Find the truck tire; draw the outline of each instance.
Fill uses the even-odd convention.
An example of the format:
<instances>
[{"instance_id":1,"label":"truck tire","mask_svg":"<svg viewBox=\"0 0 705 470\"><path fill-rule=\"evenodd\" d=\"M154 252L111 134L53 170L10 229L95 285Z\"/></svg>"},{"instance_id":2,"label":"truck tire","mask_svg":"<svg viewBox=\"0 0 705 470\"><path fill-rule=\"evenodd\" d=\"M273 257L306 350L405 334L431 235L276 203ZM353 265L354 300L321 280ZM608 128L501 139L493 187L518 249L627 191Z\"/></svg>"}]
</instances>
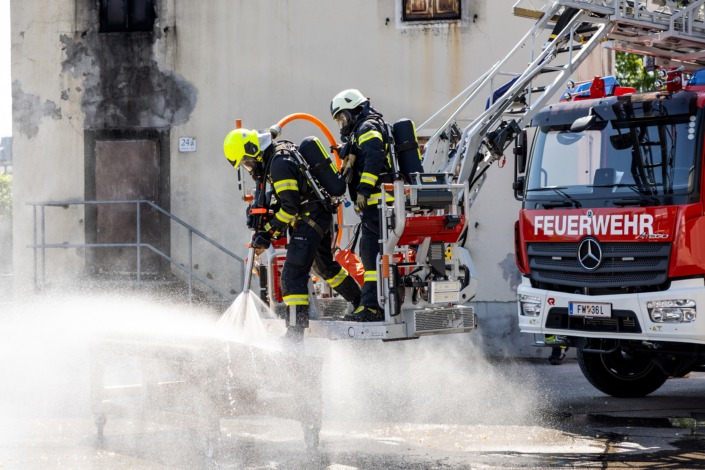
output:
<instances>
[{"instance_id":1,"label":"truck tire","mask_svg":"<svg viewBox=\"0 0 705 470\"><path fill-rule=\"evenodd\" d=\"M620 349L607 354L583 352L584 346L580 346L577 351L577 358L581 371L588 381L597 389L611 396L622 398L634 398L646 396L661 387L668 377L650 359L647 355L639 354L631 355Z\"/></svg>"}]
</instances>

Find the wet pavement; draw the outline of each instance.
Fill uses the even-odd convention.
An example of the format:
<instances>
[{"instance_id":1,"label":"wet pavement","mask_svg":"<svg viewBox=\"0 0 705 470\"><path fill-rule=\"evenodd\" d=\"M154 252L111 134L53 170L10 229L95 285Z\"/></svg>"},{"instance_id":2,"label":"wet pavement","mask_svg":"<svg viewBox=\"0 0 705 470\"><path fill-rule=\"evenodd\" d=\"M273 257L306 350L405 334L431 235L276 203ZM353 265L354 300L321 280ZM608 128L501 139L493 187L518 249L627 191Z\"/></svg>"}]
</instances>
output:
<instances>
[{"instance_id":1,"label":"wet pavement","mask_svg":"<svg viewBox=\"0 0 705 470\"><path fill-rule=\"evenodd\" d=\"M84 316L57 316L39 321L24 311L12 322L0 320L0 469L281 469L456 469L631 468L676 469L705 468L705 373L691 373L687 378L671 379L648 398L618 399L601 394L585 380L574 357L555 367L545 361L486 358L472 333L392 343L312 340L304 353L321 359L322 425L317 449L307 449L299 421L263 415L274 409L261 408L262 413L220 418L216 439L191 422L169 414L156 418L149 408L138 406L107 414L102 439L98 438L93 412L96 402L92 363L92 328L78 333L78 325L92 322ZM126 356L115 361L116 369L107 377L119 388L134 381L135 372L145 373L145 367ZM121 324L128 310L136 311L144 330L142 306L116 307ZM214 382L199 376L197 393L213 390ZM268 396L268 403L285 406L290 396ZM159 332L176 323L170 315L167 323L154 322ZM151 400L175 400L174 395L150 396ZM190 348L190 340L182 338L184 349ZM86 304L92 315L95 302ZM80 309L74 301L70 310ZM281 375L292 373L282 368Z\"/></svg>"},{"instance_id":2,"label":"wet pavement","mask_svg":"<svg viewBox=\"0 0 705 470\"><path fill-rule=\"evenodd\" d=\"M641 399L616 399L597 392L586 383L574 361L552 366L534 361L512 362L512 369L534 378L547 401L513 422L511 415L500 422L492 418L434 421L406 415L384 420L377 415L365 420L357 413L349 420L339 418L343 403L334 404L335 396L325 399L325 409L337 409L333 419L324 418L317 451L306 450L300 425L296 421L260 416L221 420L221 433L215 454L206 457L197 432L178 426L151 422L138 416L108 417L102 442L97 439L91 413L57 413L53 416L35 416L28 410L4 421L0 450L0 469L101 468L160 469L173 468L320 469L569 468L705 468L705 402L705 373L692 373L689 378L670 380L652 396ZM473 400L472 384L468 384L466 400ZM506 367L506 361L497 361L494 367ZM496 390L501 399L502 390Z\"/></svg>"}]
</instances>

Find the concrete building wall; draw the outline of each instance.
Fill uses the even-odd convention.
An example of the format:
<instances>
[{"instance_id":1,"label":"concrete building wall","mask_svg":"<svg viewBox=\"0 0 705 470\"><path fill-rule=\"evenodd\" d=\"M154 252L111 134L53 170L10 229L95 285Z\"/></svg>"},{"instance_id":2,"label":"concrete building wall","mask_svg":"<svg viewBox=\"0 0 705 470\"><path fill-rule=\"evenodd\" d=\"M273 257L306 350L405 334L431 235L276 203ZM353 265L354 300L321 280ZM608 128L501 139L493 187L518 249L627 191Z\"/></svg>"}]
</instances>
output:
<instances>
[{"instance_id":1,"label":"concrete building wall","mask_svg":"<svg viewBox=\"0 0 705 470\"><path fill-rule=\"evenodd\" d=\"M86 200L87 136L92 132L116 129L151 129L168 134L168 210L242 257L250 234L244 224L244 207L233 170L222 156L223 138L241 118L245 127L266 128L290 113L303 112L317 116L335 131L329 112L329 101L340 89L357 88L372 99L372 105L392 121L407 117L420 124L504 55L531 26L533 21L512 16L511 2L463 1L462 21L412 26L401 21L401 0L311 0L304 2L277 0L207 0L155 0L157 20L152 33L99 33L98 0L11 0L14 163L14 262L16 290L32 289L34 272L32 250L26 247L33 238L32 201ZM519 274L513 260L513 225L520 207L512 192L513 169L511 161L502 169L494 168L471 213L471 251L481 278L477 301L498 305L497 314L511 318ZM86 214L82 206L71 206L47 217L48 243L84 242ZM240 280L230 261L197 245L198 272L233 292L239 291ZM86 254L76 249L51 252L47 259L47 278L79 276ZM317 131L308 124L297 122L286 127L282 137L295 141ZM172 229L171 253L185 252L189 240L185 233ZM178 152L179 137L196 138L196 152ZM519 72L526 64L513 64Z\"/></svg>"}]
</instances>

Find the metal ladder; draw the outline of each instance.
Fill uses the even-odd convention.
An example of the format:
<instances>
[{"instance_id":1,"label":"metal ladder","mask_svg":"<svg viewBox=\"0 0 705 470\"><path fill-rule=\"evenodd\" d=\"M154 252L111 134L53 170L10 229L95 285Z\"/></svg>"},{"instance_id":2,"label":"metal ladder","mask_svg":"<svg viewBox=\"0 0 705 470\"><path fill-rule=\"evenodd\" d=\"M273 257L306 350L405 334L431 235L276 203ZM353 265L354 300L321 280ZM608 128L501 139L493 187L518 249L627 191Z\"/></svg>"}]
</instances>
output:
<instances>
[{"instance_id":1,"label":"metal ladder","mask_svg":"<svg viewBox=\"0 0 705 470\"><path fill-rule=\"evenodd\" d=\"M501 157L513 139L550 100L554 100L578 67L602 41L609 41L608 46L614 49L667 59L691 69L705 67L705 0L695 0L685 7L679 7L676 2L668 0L518 0L514 6L514 15L538 19L536 23L509 53L420 126L418 130L431 135L424 151L424 170L431 173L445 172L454 175L458 182L470 181L471 193L468 197L471 205L486 178L486 170ZM467 117L462 113L469 108L477 109L487 102L486 109L477 117ZM509 65L518 63L528 64L523 72L509 72ZM552 35L563 13L563 28ZM434 129L429 126L442 120L442 124ZM578 10L571 18L569 8ZM469 123L461 129L459 122Z\"/></svg>"}]
</instances>

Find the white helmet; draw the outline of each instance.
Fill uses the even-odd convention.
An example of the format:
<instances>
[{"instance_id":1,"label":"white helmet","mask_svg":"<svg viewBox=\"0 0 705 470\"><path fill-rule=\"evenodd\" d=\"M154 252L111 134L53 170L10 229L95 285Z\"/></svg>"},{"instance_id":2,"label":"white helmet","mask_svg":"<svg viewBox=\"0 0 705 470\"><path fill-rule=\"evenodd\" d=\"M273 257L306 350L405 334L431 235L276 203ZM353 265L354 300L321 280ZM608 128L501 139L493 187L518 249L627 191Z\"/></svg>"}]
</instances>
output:
<instances>
[{"instance_id":1,"label":"white helmet","mask_svg":"<svg viewBox=\"0 0 705 470\"><path fill-rule=\"evenodd\" d=\"M330 107L331 111L331 115L335 118L337 113L343 110L351 110L369 101L358 89L348 89L340 92L332 99Z\"/></svg>"},{"instance_id":2,"label":"white helmet","mask_svg":"<svg viewBox=\"0 0 705 470\"><path fill-rule=\"evenodd\" d=\"M341 131L341 135L347 135L351 130L355 123L356 117L351 111L370 101L364 96L358 89L348 89L340 92L332 100L330 106L331 114L338 124Z\"/></svg>"}]
</instances>

